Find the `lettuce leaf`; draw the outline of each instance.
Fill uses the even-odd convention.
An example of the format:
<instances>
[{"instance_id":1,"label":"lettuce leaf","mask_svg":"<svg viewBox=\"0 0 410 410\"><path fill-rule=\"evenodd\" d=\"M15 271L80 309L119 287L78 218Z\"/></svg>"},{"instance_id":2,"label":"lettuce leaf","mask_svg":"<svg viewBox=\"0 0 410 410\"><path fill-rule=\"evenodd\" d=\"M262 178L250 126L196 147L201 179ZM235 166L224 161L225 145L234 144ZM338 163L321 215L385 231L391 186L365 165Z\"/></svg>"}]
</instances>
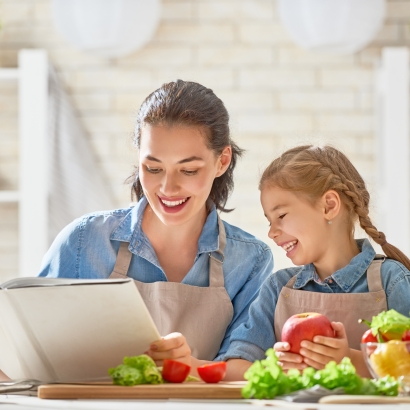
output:
<instances>
[{"instance_id":1,"label":"lettuce leaf","mask_svg":"<svg viewBox=\"0 0 410 410\"><path fill-rule=\"evenodd\" d=\"M305 368L302 373L295 369L289 370L287 375L278 364L278 360L273 349L266 350L266 359L254 362L244 375L245 379L249 381L242 390L243 398L272 399L277 396L288 394L298 390L311 388L316 385L319 385L330 390L338 388L343 388L346 394L363 395L379 395L394 396L398 395L398 383L394 378L387 376L381 379L375 380L360 377L357 373L349 358L345 358L338 364L333 361L328 363L323 370L316 370L312 368Z\"/></svg>"},{"instance_id":2,"label":"lettuce leaf","mask_svg":"<svg viewBox=\"0 0 410 410\"><path fill-rule=\"evenodd\" d=\"M410 328L410 318L403 315L391 308L390 310L382 312L372 318L371 325L372 332L375 336L379 331L383 334L386 333L396 333L400 335L406 330Z\"/></svg>"},{"instance_id":3,"label":"lettuce leaf","mask_svg":"<svg viewBox=\"0 0 410 410\"><path fill-rule=\"evenodd\" d=\"M138 355L140 356L129 357L125 357L122 364L114 368L110 368L108 372L112 379L114 384L126 386L131 386L141 384L159 384L164 383L161 373L156 366L155 362L148 355Z\"/></svg>"}]
</instances>

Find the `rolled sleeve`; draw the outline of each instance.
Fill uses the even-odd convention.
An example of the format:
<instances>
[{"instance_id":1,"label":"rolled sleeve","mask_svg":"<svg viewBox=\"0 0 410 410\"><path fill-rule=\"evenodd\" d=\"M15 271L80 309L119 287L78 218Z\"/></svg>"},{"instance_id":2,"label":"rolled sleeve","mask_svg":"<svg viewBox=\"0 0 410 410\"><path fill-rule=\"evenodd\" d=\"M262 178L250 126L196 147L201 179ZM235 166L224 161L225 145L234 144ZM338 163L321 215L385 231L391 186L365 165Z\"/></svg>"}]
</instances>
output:
<instances>
[{"instance_id":1,"label":"rolled sleeve","mask_svg":"<svg viewBox=\"0 0 410 410\"><path fill-rule=\"evenodd\" d=\"M249 319L250 305L257 299L260 289L267 278L271 275L273 268L273 257L269 248L263 250L258 260L253 269L249 279L243 287L241 291L237 294L232 302L234 309L234 316L232 321L228 328L217 356L214 360L217 361L231 353L232 348L233 334L246 323Z\"/></svg>"},{"instance_id":2,"label":"rolled sleeve","mask_svg":"<svg viewBox=\"0 0 410 410\"><path fill-rule=\"evenodd\" d=\"M274 315L277 298L277 292L273 273L264 283L260 291L259 295L250 307L248 321L242 324L232 332L230 345L228 350L223 356L225 361L232 358L240 358L254 362L253 361L263 358L267 349L273 346L276 341L274 333Z\"/></svg>"}]
</instances>

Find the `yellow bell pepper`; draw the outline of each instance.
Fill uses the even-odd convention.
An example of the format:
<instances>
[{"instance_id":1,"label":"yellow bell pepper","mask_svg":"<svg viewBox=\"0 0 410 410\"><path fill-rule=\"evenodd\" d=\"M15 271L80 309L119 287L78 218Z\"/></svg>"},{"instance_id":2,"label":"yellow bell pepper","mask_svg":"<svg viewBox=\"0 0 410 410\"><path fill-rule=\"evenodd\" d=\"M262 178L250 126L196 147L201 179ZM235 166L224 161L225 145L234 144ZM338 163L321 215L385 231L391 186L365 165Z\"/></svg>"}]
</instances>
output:
<instances>
[{"instance_id":1,"label":"yellow bell pepper","mask_svg":"<svg viewBox=\"0 0 410 410\"><path fill-rule=\"evenodd\" d=\"M410 351L407 349L410 348L410 343L396 340L392 340L385 343L380 343L375 351L370 356L370 361L374 370L380 378L389 375L397 378L401 376L410 375Z\"/></svg>"}]
</instances>

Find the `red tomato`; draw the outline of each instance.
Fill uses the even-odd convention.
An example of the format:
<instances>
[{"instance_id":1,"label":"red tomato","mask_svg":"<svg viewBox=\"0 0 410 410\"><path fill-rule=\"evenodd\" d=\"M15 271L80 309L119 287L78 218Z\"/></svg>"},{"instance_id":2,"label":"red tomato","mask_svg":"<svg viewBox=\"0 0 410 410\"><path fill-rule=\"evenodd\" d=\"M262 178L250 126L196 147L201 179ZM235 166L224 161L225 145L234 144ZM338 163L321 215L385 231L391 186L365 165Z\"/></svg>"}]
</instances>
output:
<instances>
[{"instance_id":1,"label":"red tomato","mask_svg":"<svg viewBox=\"0 0 410 410\"><path fill-rule=\"evenodd\" d=\"M207 383L217 383L223 379L226 373L226 362L215 362L199 366L197 369L199 375L201 379Z\"/></svg>"},{"instance_id":2,"label":"red tomato","mask_svg":"<svg viewBox=\"0 0 410 410\"><path fill-rule=\"evenodd\" d=\"M164 359L163 364L162 375L165 380L172 383L182 383L187 377L190 371L191 367L184 363L169 359Z\"/></svg>"},{"instance_id":3,"label":"red tomato","mask_svg":"<svg viewBox=\"0 0 410 410\"><path fill-rule=\"evenodd\" d=\"M361 343L365 343L372 342L376 343L378 342L377 337L372 334L372 330L370 329L368 329L363 335L361 341Z\"/></svg>"},{"instance_id":4,"label":"red tomato","mask_svg":"<svg viewBox=\"0 0 410 410\"><path fill-rule=\"evenodd\" d=\"M405 331L402 336L402 341L410 341L410 329L409 329Z\"/></svg>"}]
</instances>

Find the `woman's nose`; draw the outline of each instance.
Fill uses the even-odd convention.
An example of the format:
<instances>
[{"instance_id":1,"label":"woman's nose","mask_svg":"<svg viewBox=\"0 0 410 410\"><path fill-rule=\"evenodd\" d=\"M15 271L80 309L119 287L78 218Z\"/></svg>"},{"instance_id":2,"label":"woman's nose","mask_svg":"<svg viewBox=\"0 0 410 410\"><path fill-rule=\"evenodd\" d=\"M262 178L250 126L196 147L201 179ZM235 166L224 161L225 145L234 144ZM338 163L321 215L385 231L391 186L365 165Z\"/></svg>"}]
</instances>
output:
<instances>
[{"instance_id":1,"label":"woman's nose","mask_svg":"<svg viewBox=\"0 0 410 410\"><path fill-rule=\"evenodd\" d=\"M164 176L162 183L162 190L163 194L170 197L175 195L180 191L178 177L174 175L170 174L168 174Z\"/></svg>"}]
</instances>

